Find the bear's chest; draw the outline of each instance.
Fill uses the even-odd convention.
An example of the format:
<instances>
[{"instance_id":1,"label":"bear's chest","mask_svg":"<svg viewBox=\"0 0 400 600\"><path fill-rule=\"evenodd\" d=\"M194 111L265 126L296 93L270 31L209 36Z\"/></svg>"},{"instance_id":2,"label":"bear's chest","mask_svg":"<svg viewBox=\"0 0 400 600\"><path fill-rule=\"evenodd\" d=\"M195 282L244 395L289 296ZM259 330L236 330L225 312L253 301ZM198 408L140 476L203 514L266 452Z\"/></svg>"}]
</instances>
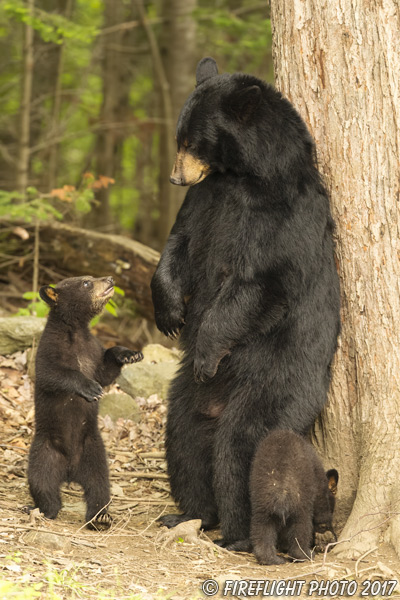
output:
<instances>
[{"instance_id":1,"label":"bear's chest","mask_svg":"<svg viewBox=\"0 0 400 600\"><path fill-rule=\"evenodd\" d=\"M213 284L220 279L233 274L246 279L251 278L258 264L262 258L262 250L267 234L262 217L244 208L239 203L225 199L212 198L202 206L198 207L193 216L193 222L189 244L189 257L192 273L194 272L202 278L206 285L207 280Z\"/></svg>"}]
</instances>

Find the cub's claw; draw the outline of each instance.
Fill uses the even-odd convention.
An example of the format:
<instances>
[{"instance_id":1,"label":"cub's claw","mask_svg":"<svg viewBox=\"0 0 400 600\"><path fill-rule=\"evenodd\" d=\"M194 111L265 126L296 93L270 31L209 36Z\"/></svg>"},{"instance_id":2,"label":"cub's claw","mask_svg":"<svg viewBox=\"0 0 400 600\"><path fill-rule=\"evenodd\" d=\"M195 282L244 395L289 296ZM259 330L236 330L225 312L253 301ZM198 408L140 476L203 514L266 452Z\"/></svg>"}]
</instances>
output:
<instances>
[{"instance_id":1,"label":"cub's claw","mask_svg":"<svg viewBox=\"0 0 400 600\"><path fill-rule=\"evenodd\" d=\"M104 392L103 389L99 383L93 380L90 380L83 390L81 390L77 393L82 397L88 402L97 401L101 398Z\"/></svg>"},{"instance_id":2,"label":"cub's claw","mask_svg":"<svg viewBox=\"0 0 400 600\"><path fill-rule=\"evenodd\" d=\"M143 356L142 352L138 351L133 351L126 348L120 347L115 347L115 349L113 348L113 352L116 362L121 365L130 364L138 362L143 360Z\"/></svg>"}]
</instances>

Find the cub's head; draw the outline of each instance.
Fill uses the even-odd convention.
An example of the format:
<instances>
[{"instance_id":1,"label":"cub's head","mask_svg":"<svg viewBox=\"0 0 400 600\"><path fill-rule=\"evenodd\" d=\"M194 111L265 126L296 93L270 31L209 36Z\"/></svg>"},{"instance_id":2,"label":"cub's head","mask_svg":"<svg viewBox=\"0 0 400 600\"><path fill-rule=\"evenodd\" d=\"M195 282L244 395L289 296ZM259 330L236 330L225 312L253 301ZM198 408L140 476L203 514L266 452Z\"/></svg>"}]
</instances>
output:
<instances>
[{"instance_id":1,"label":"cub's head","mask_svg":"<svg viewBox=\"0 0 400 600\"><path fill-rule=\"evenodd\" d=\"M219 75L217 65L214 59L207 57L199 62L196 72L196 90L188 97L178 120L176 135L177 145L177 155L170 179L173 184L185 186L197 184L214 171L224 172L229 169L234 170L242 161L243 148L246 144L244 137L251 135L251 127L262 96L261 89L257 83L263 85L261 81L248 75L233 75L225 74ZM238 130L246 130L244 136Z\"/></svg>"},{"instance_id":2,"label":"cub's head","mask_svg":"<svg viewBox=\"0 0 400 600\"><path fill-rule=\"evenodd\" d=\"M91 276L84 276L80 277L74 277L65 279L59 283L54 288L47 285L40 288L39 292L41 299L49 305L52 312L57 313L63 319L68 322L89 322L93 317L101 312L114 292L114 283L112 277L94 278Z\"/></svg>"}]
</instances>

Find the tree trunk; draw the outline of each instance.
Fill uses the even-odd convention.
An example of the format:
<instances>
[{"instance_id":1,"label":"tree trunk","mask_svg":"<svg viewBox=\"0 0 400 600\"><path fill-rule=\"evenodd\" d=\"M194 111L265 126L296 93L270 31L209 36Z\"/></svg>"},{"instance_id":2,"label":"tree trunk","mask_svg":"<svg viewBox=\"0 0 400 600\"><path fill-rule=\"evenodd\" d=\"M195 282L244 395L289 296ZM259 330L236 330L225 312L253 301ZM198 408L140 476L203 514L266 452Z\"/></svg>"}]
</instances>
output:
<instances>
[{"instance_id":1,"label":"tree trunk","mask_svg":"<svg viewBox=\"0 0 400 600\"><path fill-rule=\"evenodd\" d=\"M337 226L337 250L342 293L342 332L334 367L330 400L315 430L316 442L327 464L338 469L340 475L338 505L341 521L346 521L336 552L356 556L377 545L381 539L390 540L400 553L400 487L398 475L400 471L400 295L399 291L400 255L399 233L400 127L400 46L399 42L400 14L397 0L373 3L368 0L301 0L286 3L272 0L273 46L277 87L291 100L308 124L317 144L319 165L330 191L333 211Z\"/></svg>"},{"instance_id":2,"label":"tree trunk","mask_svg":"<svg viewBox=\"0 0 400 600\"><path fill-rule=\"evenodd\" d=\"M57 138L59 134L59 124L62 99L62 80L64 60L65 41L59 48L57 70L54 87L54 91L50 132L50 138ZM49 159L47 173L47 190L51 190L56 186L56 182L58 163L58 154L59 144L54 143L50 146L49 153ZM65 12L65 16L68 20L71 15L73 0L66 0Z\"/></svg>"},{"instance_id":3,"label":"tree trunk","mask_svg":"<svg viewBox=\"0 0 400 600\"><path fill-rule=\"evenodd\" d=\"M100 175L113 178L119 170L122 154L122 144L127 134L126 129L119 125L129 118L129 96L132 73L130 62L130 55L123 52L124 48L132 38L132 30L126 30L121 26L124 22L132 17L132 7L121 0L105 0L104 7L104 28L110 28L115 27L115 31L102 37L103 46L102 53L103 102L101 110L100 119L102 127L98 135L96 143L96 175ZM96 195L99 205L87 217L88 224L95 228L106 228L111 222L109 200L110 186L99 189Z\"/></svg>"},{"instance_id":4,"label":"tree trunk","mask_svg":"<svg viewBox=\"0 0 400 600\"><path fill-rule=\"evenodd\" d=\"M196 25L193 14L197 6L197 0L163 0L162 6L163 26L161 37L161 56L168 88L170 107L170 113L168 117L171 121L170 126L162 129L160 136L160 186L159 190L160 204L159 233L161 247L165 243L187 190L178 186L174 186L168 181L172 170L176 149L174 141L176 123L182 107L188 95L194 88L195 83L196 41Z\"/></svg>"},{"instance_id":5,"label":"tree trunk","mask_svg":"<svg viewBox=\"0 0 400 600\"><path fill-rule=\"evenodd\" d=\"M22 94L20 118L20 137L19 154L17 172L18 176L17 183L18 192L25 193L28 185L29 171L30 130L30 116L34 59L33 52L33 28L27 24L25 28L24 65L24 71L22 81ZM34 0L28 0L29 15L33 16L34 4Z\"/></svg>"}]
</instances>

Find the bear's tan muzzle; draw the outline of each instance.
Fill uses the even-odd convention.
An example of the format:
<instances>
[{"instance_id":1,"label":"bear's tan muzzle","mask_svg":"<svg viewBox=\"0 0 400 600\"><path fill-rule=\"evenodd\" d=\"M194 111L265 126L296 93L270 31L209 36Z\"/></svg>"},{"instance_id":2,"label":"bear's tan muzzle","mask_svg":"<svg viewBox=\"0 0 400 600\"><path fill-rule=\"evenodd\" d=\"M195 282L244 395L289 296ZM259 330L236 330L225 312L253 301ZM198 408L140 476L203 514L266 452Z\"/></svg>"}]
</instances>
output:
<instances>
[{"instance_id":1,"label":"bear's tan muzzle","mask_svg":"<svg viewBox=\"0 0 400 600\"><path fill-rule=\"evenodd\" d=\"M191 154L186 149L182 149L177 152L175 163L170 178L171 183L177 185L186 186L195 185L204 179L211 171L210 165L202 161Z\"/></svg>"}]
</instances>

